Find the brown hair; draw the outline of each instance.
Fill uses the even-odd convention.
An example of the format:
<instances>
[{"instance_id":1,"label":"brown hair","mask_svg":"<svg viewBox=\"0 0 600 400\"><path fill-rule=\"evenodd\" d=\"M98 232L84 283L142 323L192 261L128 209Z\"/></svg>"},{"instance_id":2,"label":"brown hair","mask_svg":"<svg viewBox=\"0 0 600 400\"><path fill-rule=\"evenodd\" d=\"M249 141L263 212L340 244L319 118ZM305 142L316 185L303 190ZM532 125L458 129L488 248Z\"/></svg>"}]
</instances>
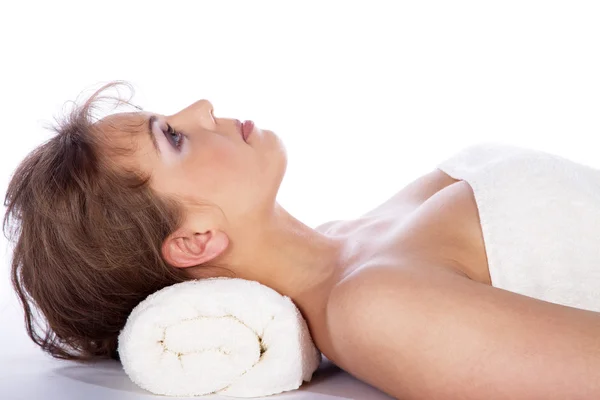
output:
<instances>
[{"instance_id":1,"label":"brown hair","mask_svg":"<svg viewBox=\"0 0 600 400\"><path fill-rule=\"evenodd\" d=\"M132 87L123 81L113 81L96 91L82 106L78 106L52 128L56 134L29 154L16 169L9 184L4 203L7 208L3 225L5 236L15 242L11 267L12 283L23 307L27 332L30 338L45 351L57 358L82 361L98 358L118 359L117 338L132 309L147 296L164 287L186 280L182 270L168 265L161 255L161 243L181 222L182 216L178 201L159 197L149 188L149 177L137 172L116 168L102 157L101 150L105 145L91 114L103 91L123 84ZM34 306L42 313L46 321L41 333L37 331ZM121 103L132 104L118 98Z\"/></svg>"}]
</instances>

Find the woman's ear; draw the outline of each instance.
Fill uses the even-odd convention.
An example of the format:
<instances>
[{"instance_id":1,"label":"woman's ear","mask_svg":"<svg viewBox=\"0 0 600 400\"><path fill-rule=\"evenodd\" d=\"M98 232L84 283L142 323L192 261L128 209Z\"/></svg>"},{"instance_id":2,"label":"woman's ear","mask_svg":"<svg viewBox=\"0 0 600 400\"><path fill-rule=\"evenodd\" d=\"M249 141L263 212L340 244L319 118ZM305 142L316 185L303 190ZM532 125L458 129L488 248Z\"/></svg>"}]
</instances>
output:
<instances>
[{"instance_id":1,"label":"woman's ear","mask_svg":"<svg viewBox=\"0 0 600 400\"><path fill-rule=\"evenodd\" d=\"M179 229L168 237L163 243L161 250L164 258L170 265L180 268L185 268L198 265L209 261L220 255L227 247L229 242L228 236L223 232L219 230L212 230L202 233L197 233L184 229Z\"/></svg>"}]
</instances>

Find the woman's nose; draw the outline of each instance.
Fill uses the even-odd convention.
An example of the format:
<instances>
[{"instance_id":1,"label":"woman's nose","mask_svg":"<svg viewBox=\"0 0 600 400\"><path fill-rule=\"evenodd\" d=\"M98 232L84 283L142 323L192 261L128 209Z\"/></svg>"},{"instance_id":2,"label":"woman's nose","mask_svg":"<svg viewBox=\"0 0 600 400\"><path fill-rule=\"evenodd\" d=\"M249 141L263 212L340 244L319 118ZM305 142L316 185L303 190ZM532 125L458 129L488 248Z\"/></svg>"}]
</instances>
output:
<instances>
[{"instance_id":1,"label":"woman's nose","mask_svg":"<svg viewBox=\"0 0 600 400\"><path fill-rule=\"evenodd\" d=\"M202 99L197 102L197 106L200 110L199 112L206 116L210 117L210 119L214 121L214 109L213 105L210 101L206 99Z\"/></svg>"},{"instance_id":2,"label":"woman's nose","mask_svg":"<svg viewBox=\"0 0 600 400\"><path fill-rule=\"evenodd\" d=\"M214 108L212 104L208 99L202 99L195 102L179 112L178 114L187 115L187 118L203 125L205 124L208 128L214 126L216 122L214 118Z\"/></svg>"}]
</instances>

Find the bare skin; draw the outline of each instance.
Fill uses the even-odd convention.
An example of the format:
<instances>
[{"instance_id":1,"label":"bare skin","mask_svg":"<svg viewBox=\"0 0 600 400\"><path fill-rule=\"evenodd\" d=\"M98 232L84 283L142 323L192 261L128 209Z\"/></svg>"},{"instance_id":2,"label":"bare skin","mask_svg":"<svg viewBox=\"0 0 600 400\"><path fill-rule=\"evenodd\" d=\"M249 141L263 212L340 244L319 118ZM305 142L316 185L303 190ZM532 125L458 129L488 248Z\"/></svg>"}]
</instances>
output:
<instances>
[{"instance_id":1,"label":"bare skin","mask_svg":"<svg viewBox=\"0 0 600 400\"><path fill-rule=\"evenodd\" d=\"M327 299L331 297L331 291L350 275L358 276L364 268L377 269L377 265L391 265L400 268L410 267L427 269L428 273L448 273L487 285L491 283L481 228L472 189L464 182L456 180L436 168L431 172L415 180L384 203L355 220L345 221L332 221L315 228L327 234L343 237L348 246L346 263L342 265ZM328 341L327 322L322 319L319 323L313 322L313 335L323 353L333 362L336 358L334 347Z\"/></svg>"},{"instance_id":2,"label":"bare skin","mask_svg":"<svg viewBox=\"0 0 600 400\"><path fill-rule=\"evenodd\" d=\"M212 103L202 100L173 115L160 115L154 134L160 149L155 149L147 133L123 137L118 128L119 123L137 121L142 128L152 113L120 114L105 120L117 123L104 131L117 142L124 138L137 144L136 155L124 161L153 174L151 185L157 192L185 200L186 217L183 225L163 242L163 256L174 268L185 268L191 278L208 277L207 263L225 267L238 277L260 282L293 299L309 325L315 344L331 361L351 374L393 396L404 399L534 399L591 399L600 397L600 314L552 304L492 287L478 213L471 186L436 169L412 182L383 204L355 220L326 222L313 230L287 213L275 200L287 161L283 144L272 131L257 129L246 142L240 138L235 120L214 117ZM165 122L184 132L188 138L181 151L170 148L172 141L164 134ZM197 207L199 201L213 206Z\"/></svg>"},{"instance_id":3,"label":"bare skin","mask_svg":"<svg viewBox=\"0 0 600 400\"><path fill-rule=\"evenodd\" d=\"M595 399L600 397L600 313L558 305L492 287L478 212L472 189L466 182L453 179L441 171L435 170L413 182L384 204L355 221L335 221L316 228L358 244L327 299L325 316L312 322L313 338L323 353L338 366L360 379L399 399Z\"/></svg>"}]
</instances>

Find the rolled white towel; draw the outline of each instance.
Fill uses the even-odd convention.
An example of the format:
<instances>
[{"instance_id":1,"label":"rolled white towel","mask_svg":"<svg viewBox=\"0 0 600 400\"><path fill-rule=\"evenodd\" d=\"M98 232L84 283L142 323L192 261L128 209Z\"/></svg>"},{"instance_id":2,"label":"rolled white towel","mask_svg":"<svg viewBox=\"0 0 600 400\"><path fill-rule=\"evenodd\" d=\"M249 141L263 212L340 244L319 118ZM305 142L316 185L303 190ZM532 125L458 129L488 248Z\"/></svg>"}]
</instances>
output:
<instances>
[{"instance_id":1,"label":"rolled white towel","mask_svg":"<svg viewBox=\"0 0 600 400\"><path fill-rule=\"evenodd\" d=\"M133 309L118 339L118 349L123 369L134 383L155 394L174 396L195 396L215 393L235 397L261 397L296 389L306 381L310 381L321 360L321 354L312 341L306 322L291 299L258 282L235 278L220 277L188 281L164 288L149 296Z\"/></svg>"}]
</instances>

